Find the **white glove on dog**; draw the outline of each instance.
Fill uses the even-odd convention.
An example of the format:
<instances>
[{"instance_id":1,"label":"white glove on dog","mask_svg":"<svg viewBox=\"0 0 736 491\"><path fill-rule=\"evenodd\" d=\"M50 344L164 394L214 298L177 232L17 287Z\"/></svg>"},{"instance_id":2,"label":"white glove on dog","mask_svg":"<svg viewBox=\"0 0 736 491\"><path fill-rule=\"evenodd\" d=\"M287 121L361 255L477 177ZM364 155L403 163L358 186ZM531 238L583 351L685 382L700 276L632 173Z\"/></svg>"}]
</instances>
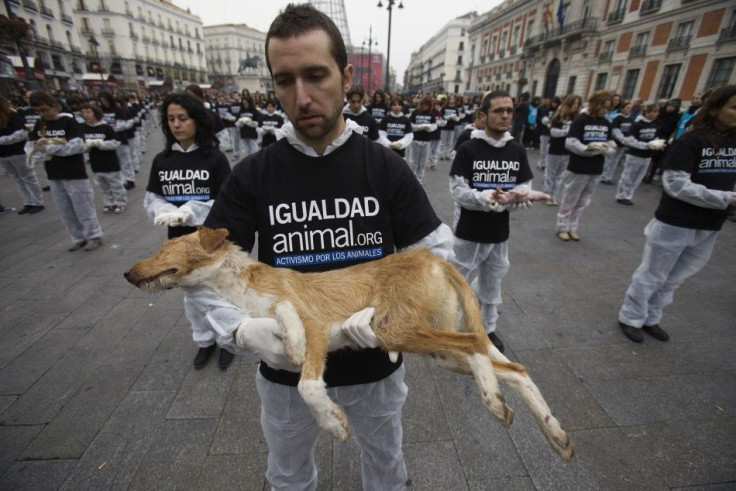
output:
<instances>
[{"instance_id":1,"label":"white glove on dog","mask_svg":"<svg viewBox=\"0 0 736 491\"><path fill-rule=\"evenodd\" d=\"M380 341L371 327L370 323L375 312L375 307L368 307L353 314L342 324L341 329L342 333L352 340L355 345L361 348L374 348L382 346ZM398 359L398 352L390 351L389 356L391 362L396 363Z\"/></svg>"},{"instance_id":2,"label":"white glove on dog","mask_svg":"<svg viewBox=\"0 0 736 491\"><path fill-rule=\"evenodd\" d=\"M276 320L269 318L252 318L244 321L239 325L235 334L235 339L238 346L248 350L257 356L269 366L278 370L285 370L293 372L299 372L302 367L292 365L285 353L282 335L282 327Z\"/></svg>"},{"instance_id":3,"label":"white glove on dog","mask_svg":"<svg viewBox=\"0 0 736 491\"><path fill-rule=\"evenodd\" d=\"M186 210L178 210L176 211L159 213L154 219L154 225L180 226L185 225L193 218L193 214Z\"/></svg>"}]
</instances>

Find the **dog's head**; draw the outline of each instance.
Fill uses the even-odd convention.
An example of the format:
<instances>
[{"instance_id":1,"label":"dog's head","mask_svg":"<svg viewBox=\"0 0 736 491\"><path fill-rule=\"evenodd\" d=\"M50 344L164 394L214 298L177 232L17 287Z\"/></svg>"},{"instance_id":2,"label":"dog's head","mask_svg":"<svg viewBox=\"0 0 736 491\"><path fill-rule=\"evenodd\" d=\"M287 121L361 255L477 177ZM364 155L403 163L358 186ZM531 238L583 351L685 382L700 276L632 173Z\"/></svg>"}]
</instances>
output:
<instances>
[{"instance_id":1,"label":"dog's head","mask_svg":"<svg viewBox=\"0 0 736 491\"><path fill-rule=\"evenodd\" d=\"M135 286L147 292L154 292L184 286L197 286L196 275L190 274L197 270L217 262L222 255L225 245L231 243L226 240L229 232L223 228L213 230L205 227L200 227L196 232L166 241L154 256L143 260L135 264L131 269L124 273L125 279Z\"/></svg>"}]
</instances>

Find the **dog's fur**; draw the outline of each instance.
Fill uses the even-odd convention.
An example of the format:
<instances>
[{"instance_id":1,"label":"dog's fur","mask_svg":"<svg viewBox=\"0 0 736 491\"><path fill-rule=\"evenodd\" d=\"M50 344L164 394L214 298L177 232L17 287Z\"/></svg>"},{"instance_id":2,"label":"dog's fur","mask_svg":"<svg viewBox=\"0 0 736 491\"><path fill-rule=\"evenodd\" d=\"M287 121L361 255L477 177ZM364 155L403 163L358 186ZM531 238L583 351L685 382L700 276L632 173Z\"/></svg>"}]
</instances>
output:
<instances>
[{"instance_id":1,"label":"dog's fur","mask_svg":"<svg viewBox=\"0 0 736 491\"><path fill-rule=\"evenodd\" d=\"M426 249L416 249L391 255L379 260L321 273L301 273L285 268L275 268L254 260L246 253L226 239L227 229L212 230L202 227L197 232L167 241L156 255L134 265L124 276L137 287L150 292L179 287L206 287L256 317L273 317L283 326L285 352L293 363L303 367L298 388L319 424L339 440L344 441L350 436L347 421L341 408L329 399L322 376L327 352L350 344L338 327L351 315L367 307L375 307L371 326L386 350L428 354L443 366L457 372L474 376L484 403L492 414L505 425L511 424L514 415L498 389L497 378L512 387L530 409L553 449L566 461L574 455L574 446L522 365L511 362L492 345L484 330L479 308L474 293L463 277L451 264L434 256Z\"/></svg>"}]
</instances>

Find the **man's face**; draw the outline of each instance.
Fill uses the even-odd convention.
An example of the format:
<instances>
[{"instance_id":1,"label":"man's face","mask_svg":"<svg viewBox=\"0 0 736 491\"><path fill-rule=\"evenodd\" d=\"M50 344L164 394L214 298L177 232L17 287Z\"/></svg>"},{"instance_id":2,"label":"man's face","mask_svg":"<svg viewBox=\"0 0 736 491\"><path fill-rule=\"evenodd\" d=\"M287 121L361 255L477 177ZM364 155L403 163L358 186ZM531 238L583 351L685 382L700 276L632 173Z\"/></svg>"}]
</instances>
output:
<instances>
[{"instance_id":1,"label":"man's face","mask_svg":"<svg viewBox=\"0 0 736 491\"><path fill-rule=\"evenodd\" d=\"M692 97L691 102L692 106L697 107L703 106L702 105L702 98L700 94L694 94Z\"/></svg>"},{"instance_id":2,"label":"man's face","mask_svg":"<svg viewBox=\"0 0 736 491\"><path fill-rule=\"evenodd\" d=\"M349 64L342 73L331 53L329 36L322 30L313 30L297 37L283 38L271 38L267 47L276 94L299 137L319 153L342 133L345 123L342 114L343 101L347 91L353 83L353 67Z\"/></svg>"},{"instance_id":3,"label":"man's face","mask_svg":"<svg viewBox=\"0 0 736 491\"><path fill-rule=\"evenodd\" d=\"M353 113L357 113L361 109L362 105L362 99L359 94L352 94L348 100L349 108Z\"/></svg>"},{"instance_id":4,"label":"man's face","mask_svg":"<svg viewBox=\"0 0 736 491\"><path fill-rule=\"evenodd\" d=\"M510 129L513 116L513 100L509 97L500 97L490 100L490 106L485 117L485 132L490 136L497 139Z\"/></svg>"}]
</instances>

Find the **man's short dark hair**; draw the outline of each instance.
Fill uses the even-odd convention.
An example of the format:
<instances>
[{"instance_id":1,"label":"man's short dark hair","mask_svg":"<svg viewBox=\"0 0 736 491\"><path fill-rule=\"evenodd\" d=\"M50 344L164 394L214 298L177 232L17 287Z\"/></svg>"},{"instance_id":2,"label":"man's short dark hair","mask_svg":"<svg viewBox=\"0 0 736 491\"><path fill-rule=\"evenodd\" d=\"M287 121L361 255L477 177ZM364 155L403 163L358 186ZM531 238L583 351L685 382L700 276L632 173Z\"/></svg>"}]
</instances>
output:
<instances>
[{"instance_id":1,"label":"man's short dark hair","mask_svg":"<svg viewBox=\"0 0 736 491\"><path fill-rule=\"evenodd\" d=\"M300 36L312 31L319 30L325 31L330 38L331 46L331 53L342 75L348 63L347 53L342 35L334 22L325 14L309 4L289 4L276 18L272 23L267 34L265 48L266 61L270 74L272 69L268 53L269 42L272 38L285 39Z\"/></svg>"},{"instance_id":2,"label":"man's short dark hair","mask_svg":"<svg viewBox=\"0 0 736 491\"><path fill-rule=\"evenodd\" d=\"M511 98L510 94L506 91L500 90L494 90L484 95L480 106L480 110L485 113L487 113L490 107L492 99L501 98Z\"/></svg>"},{"instance_id":3,"label":"man's short dark hair","mask_svg":"<svg viewBox=\"0 0 736 491\"><path fill-rule=\"evenodd\" d=\"M356 95L360 96L362 100L365 95L365 92L362 86L363 85L353 85L349 90L346 95L346 96L349 101L352 96Z\"/></svg>"}]
</instances>

